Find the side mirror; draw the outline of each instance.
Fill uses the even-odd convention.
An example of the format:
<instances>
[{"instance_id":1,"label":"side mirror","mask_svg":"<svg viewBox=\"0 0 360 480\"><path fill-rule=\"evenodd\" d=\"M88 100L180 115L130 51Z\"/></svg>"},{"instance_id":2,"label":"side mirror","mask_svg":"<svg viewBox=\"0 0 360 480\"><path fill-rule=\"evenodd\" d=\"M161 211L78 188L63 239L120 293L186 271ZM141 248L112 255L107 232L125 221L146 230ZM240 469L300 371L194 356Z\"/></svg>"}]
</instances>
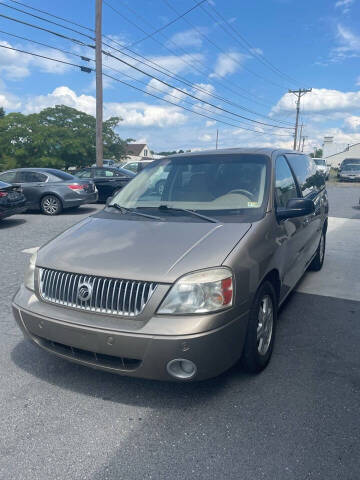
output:
<instances>
[{"instance_id":1,"label":"side mirror","mask_svg":"<svg viewBox=\"0 0 360 480\"><path fill-rule=\"evenodd\" d=\"M305 216L315 212L315 207L314 202L310 199L298 198L294 198L288 200L286 207L281 207L277 208L277 216L279 220L284 220L290 218Z\"/></svg>"}]
</instances>

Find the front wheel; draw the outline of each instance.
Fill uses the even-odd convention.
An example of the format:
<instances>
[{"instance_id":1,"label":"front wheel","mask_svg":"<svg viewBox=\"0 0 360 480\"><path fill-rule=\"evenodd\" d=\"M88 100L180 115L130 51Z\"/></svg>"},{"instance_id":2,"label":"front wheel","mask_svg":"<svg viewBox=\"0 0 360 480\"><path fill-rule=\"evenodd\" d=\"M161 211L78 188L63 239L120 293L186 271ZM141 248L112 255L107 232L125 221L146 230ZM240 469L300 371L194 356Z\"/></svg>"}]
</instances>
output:
<instances>
[{"instance_id":1,"label":"front wheel","mask_svg":"<svg viewBox=\"0 0 360 480\"><path fill-rule=\"evenodd\" d=\"M43 214L52 216L57 215L62 212L62 207L63 209L62 203L59 198L53 195L45 195L41 200L41 205L40 203L41 210Z\"/></svg>"},{"instance_id":2,"label":"front wheel","mask_svg":"<svg viewBox=\"0 0 360 480\"><path fill-rule=\"evenodd\" d=\"M309 267L309 270L314 271L320 271L323 265L324 261L326 245L326 236L324 232L322 232L316 254Z\"/></svg>"},{"instance_id":3,"label":"front wheel","mask_svg":"<svg viewBox=\"0 0 360 480\"><path fill-rule=\"evenodd\" d=\"M252 373L257 373L263 370L269 362L272 354L276 329L277 313L277 297L273 286L269 281L265 281L259 288L257 292L251 309L244 348L242 358L242 363L246 370Z\"/></svg>"}]
</instances>

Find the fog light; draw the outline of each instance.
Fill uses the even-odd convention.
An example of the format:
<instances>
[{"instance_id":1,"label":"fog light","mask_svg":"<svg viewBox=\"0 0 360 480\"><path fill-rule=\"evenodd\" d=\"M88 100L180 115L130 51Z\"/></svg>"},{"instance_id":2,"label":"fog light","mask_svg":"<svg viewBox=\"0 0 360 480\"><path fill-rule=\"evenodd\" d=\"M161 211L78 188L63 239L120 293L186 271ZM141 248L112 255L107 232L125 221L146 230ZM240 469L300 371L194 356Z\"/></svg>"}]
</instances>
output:
<instances>
[{"instance_id":1,"label":"fog light","mask_svg":"<svg viewBox=\"0 0 360 480\"><path fill-rule=\"evenodd\" d=\"M170 361L167 365L167 370L170 375L176 378L181 379L189 379L193 377L196 373L196 365L192 361L185 359L175 359Z\"/></svg>"}]
</instances>

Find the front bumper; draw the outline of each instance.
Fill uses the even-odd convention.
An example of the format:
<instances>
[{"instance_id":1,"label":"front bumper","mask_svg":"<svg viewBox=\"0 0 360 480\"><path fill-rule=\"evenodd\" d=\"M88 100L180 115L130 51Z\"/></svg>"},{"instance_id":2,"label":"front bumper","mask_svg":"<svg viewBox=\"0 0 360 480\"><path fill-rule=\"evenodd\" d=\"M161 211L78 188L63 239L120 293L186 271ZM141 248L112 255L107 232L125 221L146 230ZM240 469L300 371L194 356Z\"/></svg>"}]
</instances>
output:
<instances>
[{"instance_id":1,"label":"front bumper","mask_svg":"<svg viewBox=\"0 0 360 480\"><path fill-rule=\"evenodd\" d=\"M344 176L340 174L339 178L340 178L341 181L360 181L360 175Z\"/></svg>"},{"instance_id":2,"label":"front bumper","mask_svg":"<svg viewBox=\"0 0 360 480\"><path fill-rule=\"evenodd\" d=\"M166 367L169 361L180 358L190 360L195 363L197 369L196 374L190 381L197 380L202 380L219 375L230 367L240 358L245 338L248 318L248 313L243 314L218 328L204 332L188 335L149 335L138 332L120 331L102 327L101 317L96 328L85 325L71 323L71 318L66 322L40 314L31 309L31 300L23 305L23 286L13 299L13 313L16 321L26 337L45 350L73 362L114 373L136 377L160 380L175 380L168 372Z\"/></svg>"}]
</instances>

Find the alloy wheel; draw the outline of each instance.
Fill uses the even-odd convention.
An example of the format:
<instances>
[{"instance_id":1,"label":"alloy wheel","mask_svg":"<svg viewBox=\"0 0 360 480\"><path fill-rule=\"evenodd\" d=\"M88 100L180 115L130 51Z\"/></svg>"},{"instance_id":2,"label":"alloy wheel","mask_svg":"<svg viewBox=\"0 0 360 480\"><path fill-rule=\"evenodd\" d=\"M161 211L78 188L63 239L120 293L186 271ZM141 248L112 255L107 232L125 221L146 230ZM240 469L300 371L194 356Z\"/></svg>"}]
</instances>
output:
<instances>
[{"instance_id":1,"label":"alloy wheel","mask_svg":"<svg viewBox=\"0 0 360 480\"><path fill-rule=\"evenodd\" d=\"M261 300L259 308L258 320L257 331L257 343L258 353L261 355L266 355L267 352L271 343L272 336L273 330L274 318L274 314L273 303L270 295L266 294Z\"/></svg>"},{"instance_id":2,"label":"alloy wheel","mask_svg":"<svg viewBox=\"0 0 360 480\"><path fill-rule=\"evenodd\" d=\"M47 215L54 215L58 212L59 208L58 200L54 197L50 197L50 196L44 199L42 203L43 209Z\"/></svg>"}]
</instances>

